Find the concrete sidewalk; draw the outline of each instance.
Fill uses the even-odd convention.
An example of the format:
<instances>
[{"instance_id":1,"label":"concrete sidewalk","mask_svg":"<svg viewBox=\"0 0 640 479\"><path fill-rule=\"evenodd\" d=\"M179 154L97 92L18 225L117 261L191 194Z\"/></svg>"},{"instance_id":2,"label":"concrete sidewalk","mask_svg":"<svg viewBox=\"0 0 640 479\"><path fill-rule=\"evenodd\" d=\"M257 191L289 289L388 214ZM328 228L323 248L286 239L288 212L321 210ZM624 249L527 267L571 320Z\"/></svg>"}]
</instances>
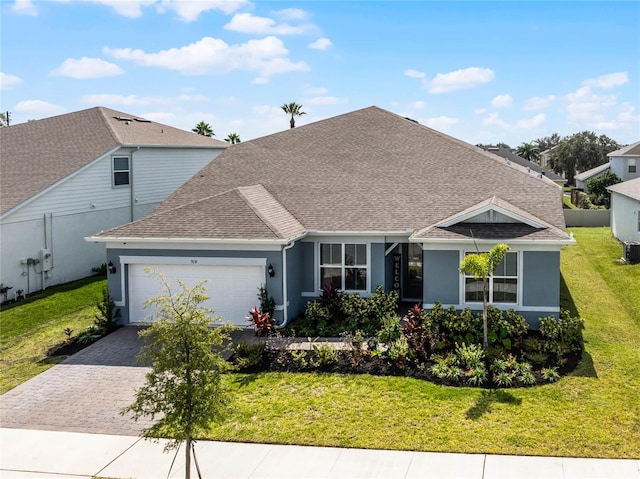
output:
<instances>
[{"instance_id":1,"label":"concrete sidewalk","mask_svg":"<svg viewBox=\"0 0 640 479\"><path fill-rule=\"evenodd\" d=\"M236 479L333 478L469 478L480 479L525 478L565 479L572 478L627 478L640 479L640 460L621 460L434 453L253 444L200 441L195 448L203 478L231 478ZM0 432L0 478L5 479L54 479L93 477L152 479L166 478L175 453L163 453L164 441L153 443L136 437L2 428ZM182 478L184 474L184 450L180 449L170 478ZM192 466L192 477L197 478L196 467Z\"/></svg>"}]
</instances>

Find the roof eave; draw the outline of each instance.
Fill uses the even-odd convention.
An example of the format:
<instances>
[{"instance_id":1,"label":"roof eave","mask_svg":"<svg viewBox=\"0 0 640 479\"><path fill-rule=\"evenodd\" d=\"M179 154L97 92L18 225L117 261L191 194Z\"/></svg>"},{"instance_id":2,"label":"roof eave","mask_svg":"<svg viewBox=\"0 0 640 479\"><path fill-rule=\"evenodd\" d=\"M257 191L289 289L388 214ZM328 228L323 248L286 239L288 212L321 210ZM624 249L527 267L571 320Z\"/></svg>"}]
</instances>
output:
<instances>
[{"instance_id":1,"label":"roof eave","mask_svg":"<svg viewBox=\"0 0 640 479\"><path fill-rule=\"evenodd\" d=\"M458 238L428 238L412 237L408 240L413 243L444 244L466 244L474 242L478 244L493 244L497 243L518 244L532 244L554 246L559 246L572 245L576 243L575 239L572 236L565 239L511 239L489 239L475 238L475 240L471 238L466 239Z\"/></svg>"},{"instance_id":2,"label":"roof eave","mask_svg":"<svg viewBox=\"0 0 640 479\"><path fill-rule=\"evenodd\" d=\"M201 244L205 245L228 244L235 244L242 245L251 244L274 245L285 245L300 238L271 239L259 238L255 239L245 238L175 238L167 237L161 238L114 236L94 236L96 235L83 238L88 242L105 243L111 243L116 242L134 244L161 244L165 243L180 244Z\"/></svg>"}]
</instances>

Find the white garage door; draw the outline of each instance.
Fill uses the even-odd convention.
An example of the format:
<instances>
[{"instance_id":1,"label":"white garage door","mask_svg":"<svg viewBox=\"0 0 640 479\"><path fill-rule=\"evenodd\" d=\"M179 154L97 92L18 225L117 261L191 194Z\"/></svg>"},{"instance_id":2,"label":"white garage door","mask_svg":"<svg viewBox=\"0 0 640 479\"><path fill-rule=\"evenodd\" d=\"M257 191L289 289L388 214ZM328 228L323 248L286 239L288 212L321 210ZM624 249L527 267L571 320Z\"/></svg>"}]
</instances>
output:
<instances>
[{"instance_id":1,"label":"white garage door","mask_svg":"<svg viewBox=\"0 0 640 479\"><path fill-rule=\"evenodd\" d=\"M151 273L144 272L147 267L156 272L163 273L166 281L171 284L174 290L178 287L176 279L191 287L203 280L208 280L205 284L206 294L211 298L203 305L214 310L214 315L222 316L224 322L230 323L248 328L249 324L246 318L250 310L255 306L260 306L257 295L259 287L264 283L264 268L260 266L232 265L171 265L155 264L151 265L137 264L129 264L129 305L130 323L136 323L153 320L154 309L142 307L148 299L164 293L163 285L158 278Z\"/></svg>"}]
</instances>

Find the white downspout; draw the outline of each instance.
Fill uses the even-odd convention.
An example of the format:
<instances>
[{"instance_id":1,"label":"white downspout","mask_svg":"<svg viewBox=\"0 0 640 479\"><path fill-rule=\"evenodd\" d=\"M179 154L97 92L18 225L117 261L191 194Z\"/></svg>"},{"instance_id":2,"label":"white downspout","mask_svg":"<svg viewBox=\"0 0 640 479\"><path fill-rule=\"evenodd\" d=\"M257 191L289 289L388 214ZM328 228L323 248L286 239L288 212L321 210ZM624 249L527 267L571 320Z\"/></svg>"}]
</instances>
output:
<instances>
[{"instance_id":1,"label":"white downspout","mask_svg":"<svg viewBox=\"0 0 640 479\"><path fill-rule=\"evenodd\" d=\"M287 268L286 251L294 246L296 242L292 242L283 248L282 253L282 264L283 272L282 276L283 280L283 324L279 327L285 327L288 323L288 306L287 283Z\"/></svg>"}]
</instances>

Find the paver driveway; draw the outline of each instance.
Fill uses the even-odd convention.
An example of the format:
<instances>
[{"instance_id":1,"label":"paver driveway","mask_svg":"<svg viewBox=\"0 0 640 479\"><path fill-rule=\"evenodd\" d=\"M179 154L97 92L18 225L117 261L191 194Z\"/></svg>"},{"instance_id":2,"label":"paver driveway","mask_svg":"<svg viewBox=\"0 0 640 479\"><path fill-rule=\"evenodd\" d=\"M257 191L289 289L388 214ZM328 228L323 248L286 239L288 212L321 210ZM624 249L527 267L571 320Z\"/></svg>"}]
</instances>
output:
<instances>
[{"instance_id":1,"label":"paver driveway","mask_svg":"<svg viewBox=\"0 0 640 479\"><path fill-rule=\"evenodd\" d=\"M151 422L144 419L135 422L128 416L120 416L120 410L133 402L135 389L142 385L148 368L140 366L135 359L141 344L136 327L123 327L46 371L0 396L0 423L2 427L122 435L139 435L142 430L150 426Z\"/></svg>"}]
</instances>

